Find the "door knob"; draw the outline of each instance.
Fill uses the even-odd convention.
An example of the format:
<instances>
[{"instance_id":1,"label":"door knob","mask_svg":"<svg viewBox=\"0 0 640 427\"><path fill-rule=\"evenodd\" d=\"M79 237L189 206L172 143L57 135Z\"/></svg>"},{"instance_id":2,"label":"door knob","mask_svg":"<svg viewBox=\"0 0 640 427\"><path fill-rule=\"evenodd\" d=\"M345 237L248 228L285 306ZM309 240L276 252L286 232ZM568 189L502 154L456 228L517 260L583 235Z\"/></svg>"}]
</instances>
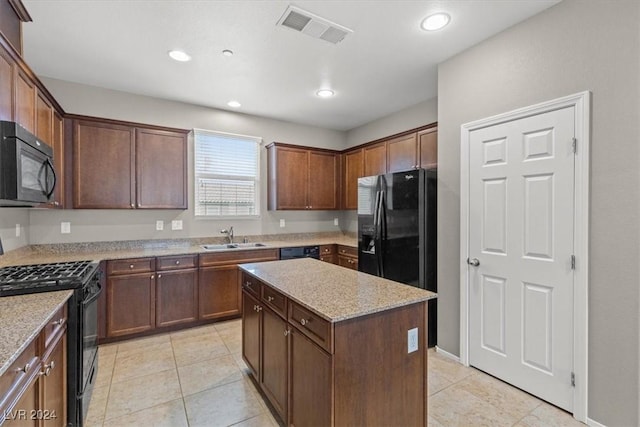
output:
<instances>
[{"instance_id":1,"label":"door knob","mask_svg":"<svg viewBox=\"0 0 640 427\"><path fill-rule=\"evenodd\" d=\"M472 266L476 267L480 265L480 261L476 258L473 258L469 259L468 257L467 262L468 264Z\"/></svg>"}]
</instances>

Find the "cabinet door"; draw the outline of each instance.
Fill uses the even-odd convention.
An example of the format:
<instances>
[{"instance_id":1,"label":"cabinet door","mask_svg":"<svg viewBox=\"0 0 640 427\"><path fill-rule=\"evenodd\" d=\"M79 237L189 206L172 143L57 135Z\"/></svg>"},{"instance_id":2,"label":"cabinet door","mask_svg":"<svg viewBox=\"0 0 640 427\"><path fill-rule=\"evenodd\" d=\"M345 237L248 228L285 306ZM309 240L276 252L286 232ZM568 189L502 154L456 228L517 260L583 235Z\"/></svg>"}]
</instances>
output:
<instances>
[{"instance_id":1,"label":"cabinet door","mask_svg":"<svg viewBox=\"0 0 640 427\"><path fill-rule=\"evenodd\" d=\"M137 202L136 207L141 208L187 209L187 139L185 134L166 131L144 129L138 128L136 132L136 140L135 145Z\"/></svg>"},{"instance_id":2,"label":"cabinet door","mask_svg":"<svg viewBox=\"0 0 640 427\"><path fill-rule=\"evenodd\" d=\"M275 165L269 165L276 168L276 178L275 182L270 182L269 185L275 185L275 191L277 199L276 209L284 210L287 209L307 209L308 203L307 197L308 189L308 150L280 147L276 147L276 156Z\"/></svg>"},{"instance_id":3,"label":"cabinet door","mask_svg":"<svg viewBox=\"0 0 640 427\"><path fill-rule=\"evenodd\" d=\"M334 209L338 209L338 158L336 154L321 152L309 151L309 176L308 197L309 209L323 210Z\"/></svg>"},{"instance_id":4,"label":"cabinet door","mask_svg":"<svg viewBox=\"0 0 640 427\"><path fill-rule=\"evenodd\" d=\"M262 357L263 363L260 382L267 396L282 419L286 421L287 407L287 385L288 339L286 334L288 334L288 324L271 310L263 306L262 315Z\"/></svg>"},{"instance_id":5,"label":"cabinet door","mask_svg":"<svg viewBox=\"0 0 640 427\"><path fill-rule=\"evenodd\" d=\"M293 330L290 334L291 339L290 344L290 396L289 425L302 426L327 426L332 425L331 409L332 401L332 385L331 356L299 332Z\"/></svg>"},{"instance_id":6,"label":"cabinet door","mask_svg":"<svg viewBox=\"0 0 640 427\"><path fill-rule=\"evenodd\" d=\"M73 203L73 208L134 208L135 191L132 178L134 165L134 133L132 127L87 121L76 121L74 126L73 157L74 180Z\"/></svg>"},{"instance_id":7,"label":"cabinet door","mask_svg":"<svg viewBox=\"0 0 640 427\"><path fill-rule=\"evenodd\" d=\"M4 427L39 427L39 422L36 418L31 416L34 413L39 409L39 379L37 379L25 392L17 403L6 415L7 416L6 421L1 425Z\"/></svg>"},{"instance_id":8,"label":"cabinet door","mask_svg":"<svg viewBox=\"0 0 640 427\"><path fill-rule=\"evenodd\" d=\"M200 268L199 277L199 317L201 320L208 319L213 319L241 314L241 292L239 280L239 272L236 264L223 266Z\"/></svg>"},{"instance_id":9,"label":"cabinet door","mask_svg":"<svg viewBox=\"0 0 640 427\"><path fill-rule=\"evenodd\" d=\"M51 146L53 145L53 108L51 104L44 94L37 90L36 101L36 130L35 135L40 139Z\"/></svg>"},{"instance_id":10,"label":"cabinet door","mask_svg":"<svg viewBox=\"0 0 640 427\"><path fill-rule=\"evenodd\" d=\"M156 280L156 326L159 327L192 322L198 319L198 285L197 269L182 270L158 272Z\"/></svg>"},{"instance_id":11,"label":"cabinet door","mask_svg":"<svg viewBox=\"0 0 640 427\"><path fill-rule=\"evenodd\" d=\"M41 378L42 400L40 407L43 411L43 425L46 427L63 427L67 425L67 416L66 412L67 406L67 358L66 354L67 342L66 344L67 336L65 331L53 346L53 348L43 360L43 366L42 370L43 374Z\"/></svg>"},{"instance_id":12,"label":"cabinet door","mask_svg":"<svg viewBox=\"0 0 640 427\"><path fill-rule=\"evenodd\" d=\"M64 207L65 170L64 147L64 125L62 116L57 112L53 112L53 125L52 140L51 144L53 149L53 156L54 167L56 171L56 185L52 200L53 207L60 208Z\"/></svg>"},{"instance_id":13,"label":"cabinet door","mask_svg":"<svg viewBox=\"0 0 640 427\"><path fill-rule=\"evenodd\" d=\"M363 150L360 149L355 151L344 154L344 180L343 184L344 202L344 209L357 209L357 178L364 176Z\"/></svg>"},{"instance_id":14,"label":"cabinet door","mask_svg":"<svg viewBox=\"0 0 640 427\"><path fill-rule=\"evenodd\" d=\"M437 167L438 162L437 155L437 128L431 128L418 133L420 156L420 167L425 169Z\"/></svg>"},{"instance_id":15,"label":"cabinet door","mask_svg":"<svg viewBox=\"0 0 640 427\"><path fill-rule=\"evenodd\" d=\"M254 376L257 380L259 379L260 363L260 337L261 315L257 308L259 305L258 301L245 291L242 291L242 356L248 367L251 369Z\"/></svg>"},{"instance_id":16,"label":"cabinet door","mask_svg":"<svg viewBox=\"0 0 640 427\"><path fill-rule=\"evenodd\" d=\"M416 133L411 134L392 139L387 141L388 172L394 172L405 171L418 168L417 154L418 150Z\"/></svg>"},{"instance_id":17,"label":"cabinet door","mask_svg":"<svg viewBox=\"0 0 640 427\"><path fill-rule=\"evenodd\" d=\"M369 176L378 175L386 173L387 168L386 155L386 146L384 142L363 148L364 158L364 176Z\"/></svg>"},{"instance_id":18,"label":"cabinet door","mask_svg":"<svg viewBox=\"0 0 640 427\"><path fill-rule=\"evenodd\" d=\"M15 85L15 91L16 95L15 102L15 110L14 115L16 123L17 122L32 133L36 134L36 89L34 84L29 77L20 70L18 70L16 74Z\"/></svg>"},{"instance_id":19,"label":"cabinet door","mask_svg":"<svg viewBox=\"0 0 640 427\"><path fill-rule=\"evenodd\" d=\"M14 87L14 76L15 64L13 60L5 50L0 46L0 120L7 121L13 121Z\"/></svg>"},{"instance_id":20,"label":"cabinet door","mask_svg":"<svg viewBox=\"0 0 640 427\"><path fill-rule=\"evenodd\" d=\"M115 276L109 276L107 286L108 295L107 304L107 337L115 337L142 332L154 329L155 325L155 273L142 273L138 274Z\"/></svg>"}]
</instances>

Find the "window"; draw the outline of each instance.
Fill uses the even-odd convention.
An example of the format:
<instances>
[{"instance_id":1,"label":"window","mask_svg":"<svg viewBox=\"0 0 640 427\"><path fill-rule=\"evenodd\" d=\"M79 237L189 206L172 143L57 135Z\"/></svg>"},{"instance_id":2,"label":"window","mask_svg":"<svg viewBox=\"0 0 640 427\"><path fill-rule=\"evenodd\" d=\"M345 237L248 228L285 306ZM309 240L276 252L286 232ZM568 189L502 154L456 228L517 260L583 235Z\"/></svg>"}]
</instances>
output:
<instances>
[{"instance_id":1,"label":"window","mask_svg":"<svg viewBox=\"0 0 640 427\"><path fill-rule=\"evenodd\" d=\"M259 216L259 150L261 138L208 131L197 129L194 131L195 141L195 177L194 181L195 193L195 216Z\"/></svg>"}]
</instances>

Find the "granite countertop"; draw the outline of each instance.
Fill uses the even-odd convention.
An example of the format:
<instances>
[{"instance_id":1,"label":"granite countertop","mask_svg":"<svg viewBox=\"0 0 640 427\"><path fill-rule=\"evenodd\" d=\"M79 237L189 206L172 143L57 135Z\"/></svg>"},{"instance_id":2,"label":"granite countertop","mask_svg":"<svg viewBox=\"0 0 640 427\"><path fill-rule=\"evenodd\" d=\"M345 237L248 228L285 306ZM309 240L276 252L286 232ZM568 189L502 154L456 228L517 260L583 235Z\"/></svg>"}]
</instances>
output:
<instances>
[{"instance_id":1,"label":"granite countertop","mask_svg":"<svg viewBox=\"0 0 640 427\"><path fill-rule=\"evenodd\" d=\"M71 296L74 291L67 290L63 291L49 292L15 296L0 297L0 375L4 374L9 367L26 348Z\"/></svg>"},{"instance_id":2,"label":"granite countertop","mask_svg":"<svg viewBox=\"0 0 640 427\"><path fill-rule=\"evenodd\" d=\"M264 243L265 247L245 247L213 251L205 250L200 246L206 242L195 243L183 240L155 242L151 241L146 241L137 247L129 247L126 242L83 243L59 245L46 245L22 248L0 257L0 267L18 265L41 264L48 263L87 260L97 261L119 259L164 256L190 254L197 254L229 252L263 249L314 245L335 244L357 247L357 238L344 236L327 237L307 237L284 240L267 240L251 239L251 241ZM214 243L223 243L218 241Z\"/></svg>"},{"instance_id":3,"label":"granite countertop","mask_svg":"<svg viewBox=\"0 0 640 427\"><path fill-rule=\"evenodd\" d=\"M435 293L346 268L312 259L304 258L283 261L241 264L240 268L285 294L289 298L301 304L323 318L333 323L427 300L438 297Z\"/></svg>"}]
</instances>

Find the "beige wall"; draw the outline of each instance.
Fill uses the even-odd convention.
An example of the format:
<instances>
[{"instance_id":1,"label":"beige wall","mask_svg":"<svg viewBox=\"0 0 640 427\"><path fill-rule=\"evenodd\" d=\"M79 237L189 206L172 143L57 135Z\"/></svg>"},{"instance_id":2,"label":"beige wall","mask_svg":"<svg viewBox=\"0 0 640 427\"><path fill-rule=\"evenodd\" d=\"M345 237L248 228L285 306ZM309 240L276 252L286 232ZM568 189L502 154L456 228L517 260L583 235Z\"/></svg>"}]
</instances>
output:
<instances>
[{"instance_id":1,"label":"beige wall","mask_svg":"<svg viewBox=\"0 0 640 427\"><path fill-rule=\"evenodd\" d=\"M0 238L2 241L2 245L5 252L19 248L28 244L29 218L29 210L25 208L0 208ZM16 225L20 223L20 236L16 238Z\"/></svg>"},{"instance_id":2,"label":"beige wall","mask_svg":"<svg viewBox=\"0 0 640 427\"><path fill-rule=\"evenodd\" d=\"M370 122L346 132L346 147L352 147L364 143L429 124L433 123L437 121L437 98L433 98Z\"/></svg>"},{"instance_id":3,"label":"beige wall","mask_svg":"<svg viewBox=\"0 0 640 427\"><path fill-rule=\"evenodd\" d=\"M438 79L439 166L438 211L439 232L438 257L439 317L439 346L454 354L459 354L459 296L460 124L586 90L592 91L592 115L589 307L589 418L609 426L635 426L639 425L640 274L640 214L640 153L639 149L640 97L640 2L634 0L602 1L565 0L557 5L440 64Z\"/></svg>"},{"instance_id":4,"label":"beige wall","mask_svg":"<svg viewBox=\"0 0 640 427\"><path fill-rule=\"evenodd\" d=\"M262 188L261 201L261 217L257 219L237 219L207 220L195 219L192 208L185 211L175 210L134 211L124 210L68 210L54 211L30 210L30 244L69 242L220 236L219 230L233 224L236 236L262 234L325 231L339 231L339 227L333 225L333 218L341 218L341 213L334 211L302 212L266 211L266 151L263 147L261 166ZM345 139L344 132L302 125L265 118L126 93L46 78L41 79L66 112L188 129L198 128L263 137L264 145L273 141L335 149L344 149ZM183 219L183 231L170 231L170 221L174 219ZM71 221L71 234L60 234L60 221ZM189 177L193 168L193 142L189 140ZM155 231L156 219L165 221L165 231ZM193 187L189 179L189 207L193 206ZM286 228L279 228L279 219L285 219Z\"/></svg>"}]
</instances>

